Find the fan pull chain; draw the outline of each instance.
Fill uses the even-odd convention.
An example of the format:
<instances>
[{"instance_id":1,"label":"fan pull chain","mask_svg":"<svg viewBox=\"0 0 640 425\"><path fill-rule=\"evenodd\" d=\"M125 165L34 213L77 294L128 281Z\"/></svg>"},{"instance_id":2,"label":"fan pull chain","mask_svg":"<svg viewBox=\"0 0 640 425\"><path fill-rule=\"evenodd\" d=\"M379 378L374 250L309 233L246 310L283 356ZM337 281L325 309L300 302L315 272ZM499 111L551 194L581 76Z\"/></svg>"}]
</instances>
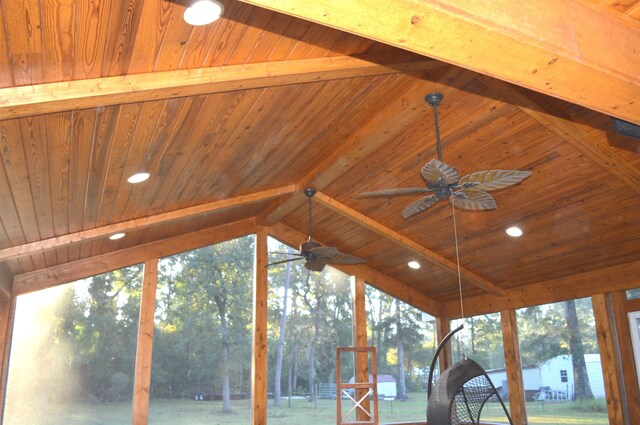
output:
<instances>
[{"instance_id":1,"label":"fan pull chain","mask_svg":"<svg viewBox=\"0 0 640 425\"><path fill-rule=\"evenodd\" d=\"M457 273L459 293L460 304L461 314L461 319L464 324L465 318L464 311L463 298L463 294L461 280L461 272L459 254L459 250L456 219L455 210L455 205L451 201L453 222L454 234L456 257ZM463 358L466 358L466 352L463 339L459 337L460 345Z\"/></svg>"}]
</instances>

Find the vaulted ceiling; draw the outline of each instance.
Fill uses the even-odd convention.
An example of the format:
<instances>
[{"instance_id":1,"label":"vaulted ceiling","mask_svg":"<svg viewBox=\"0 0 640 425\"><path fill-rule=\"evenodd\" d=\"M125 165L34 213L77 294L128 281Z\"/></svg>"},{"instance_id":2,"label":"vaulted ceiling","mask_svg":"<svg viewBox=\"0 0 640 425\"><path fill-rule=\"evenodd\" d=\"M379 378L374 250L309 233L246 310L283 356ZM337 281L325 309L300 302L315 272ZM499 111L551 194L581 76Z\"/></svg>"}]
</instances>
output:
<instances>
[{"instance_id":1,"label":"vaulted ceiling","mask_svg":"<svg viewBox=\"0 0 640 425\"><path fill-rule=\"evenodd\" d=\"M592 276L603 284L620 269L632 280L640 277L640 141L613 132L610 115L640 124L640 1L498 1L491 8L484 2L458 0L445 4L415 0L375 1L225 1L224 18L208 26L193 27L183 22L184 1L136 0L2 2L0 37L0 262L24 292L38 279L42 285L60 283L65 270L99 271L106 256L122 252L119 262L135 261L134 247L159 255L214 240L236 223L239 233L267 225L272 234L292 244L303 242L307 231L307 210L302 188L315 187L314 239L367 260L359 272L420 294L432 305L454 301L458 293L451 206L445 201L405 221L400 212L414 197L361 198L361 191L424 185L419 168L436 155L433 113L423 96L436 90L446 97L439 108L444 160L465 173L488 169L530 169L532 176L516 186L495 193L496 211L456 211L464 291L467 296L503 296L518 288L580 276ZM152 173L149 181L133 186L125 179L138 170ZM516 223L526 234L518 239L509 238L503 230ZM127 231L127 237L113 242L105 237L117 231ZM416 259L424 265L419 271L409 269L406 262ZM193 243L175 242L182 234L205 236L188 238Z\"/></svg>"}]
</instances>

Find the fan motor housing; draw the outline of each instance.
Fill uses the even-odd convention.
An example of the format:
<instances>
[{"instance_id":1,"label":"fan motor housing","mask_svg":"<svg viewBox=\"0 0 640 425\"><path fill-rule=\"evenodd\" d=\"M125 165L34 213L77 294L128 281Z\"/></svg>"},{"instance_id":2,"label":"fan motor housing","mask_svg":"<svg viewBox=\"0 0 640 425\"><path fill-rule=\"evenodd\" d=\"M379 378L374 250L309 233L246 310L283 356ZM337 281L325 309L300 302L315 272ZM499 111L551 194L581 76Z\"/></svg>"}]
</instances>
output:
<instances>
[{"instance_id":1,"label":"fan motor housing","mask_svg":"<svg viewBox=\"0 0 640 425\"><path fill-rule=\"evenodd\" d=\"M311 249L316 248L321 246L321 244L317 242L313 241L308 241L301 243L299 247L299 250L301 254L306 256L308 255L312 255Z\"/></svg>"}]
</instances>

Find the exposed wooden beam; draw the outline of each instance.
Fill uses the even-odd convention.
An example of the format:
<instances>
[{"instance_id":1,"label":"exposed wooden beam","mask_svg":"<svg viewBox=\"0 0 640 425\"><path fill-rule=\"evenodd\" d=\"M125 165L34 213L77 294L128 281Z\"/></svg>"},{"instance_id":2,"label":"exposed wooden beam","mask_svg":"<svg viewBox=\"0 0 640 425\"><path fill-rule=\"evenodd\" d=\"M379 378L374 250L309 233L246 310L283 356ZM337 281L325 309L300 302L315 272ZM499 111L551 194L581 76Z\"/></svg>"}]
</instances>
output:
<instances>
[{"instance_id":1,"label":"exposed wooden beam","mask_svg":"<svg viewBox=\"0 0 640 425\"><path fill-rule=\"evenodd\" d=\"M471 0L425 1L421 0L321 0L312 2L304 0L241 0L248 3L345 31L431 57L553 96L629 121L640 124L640 59L636 49L640 42L640 25L638 21L609 9L578 0L496 0L491 2Z\"/></svg>"},{"instance_id":2,"label":"exposed wooden beam","mask_svg":"<svg viewBox=\"0 0 640 425\"><path fill-rule=\"evenodd\" d=\"M381 273L365 265L333 265L333 267L351 276L357 276L363 279L373 287L392 296L429 314L436 317L440 315L440 304L430 297L411 287ZM296 247L300 242L306 240L306 236L280 223L269 227L269 234L275 238L283 242Z\"/></svg>"},{"instance_id":3,"label":"exposed wooden beam","mask_svg":"<svg viewBox=\"0 0 640 425\"><path fill-rule=\"evenodd\" d=\"M588 158L592 160L637 193L640 193L640 169L615 152L608 144L595 138L569 119L559 116L557 111L553 111L540 102L536 102L516 87L498 80L484 76L478 76L479 80L499 95L504 97L506 101L518 107L524 112L554 133Z\"/></svg>"},{"instance_id":4,"label":"exposed wooden beam","mask_svg":"<svg viewBox=\"0 0 640 425\"><path fill-rule=\"evenodd\" d=\"M47 239L0 250L0 261L5 261L49 250L104 237L119 232L127 232L170 222L221 211L264 201L294 192L298 188L294 185L285 186L212 202L156 215L135 219Z\"/></svg>"},{"instance_id":5,"label":"exposed wooden beam","mask_svg":"<svg viewBox=\"0 0 640 425\"><path fill-rule=\"evenodd\" d=\"M618 291L640 287L640 260L629 263L581 273L565 277L532 284L507 290L505 296L483 295L468 298L464 300L464 311L466 316L470 316L491 313L507 309L516 309L586 297L596 294ZM453 301L443 304L443 316L453 319L460 316L460 308L459 301Z\"/></svg>"},{"instance_id":6,"label":"exposed wooden beam","mask_svg":"<svg viewBox=\"0 0 640 425\"><path fill-rule=\"evenodd\" d=\"M142 263L153 258L159 258L217 243L249 234L255 232L255 220L251 218L178 236L163 240L149 243L105 254L18 275L14 279L14 293L18 295L66 283L129 266Z\"/></svg>"},{"instance_id":7,"label":"exposed wooden beam","mask_svg":"<svg viewBox=\"0 0 640 425\"><path fill-rule=\"evenodd\" d=\"M372 219L352 208L321 192L317 192L314 197L319 203L367 228L420 256L435 265L444 268L457 275L458 271L458 267L456 263L397 232ZM463 277L474 285L492 294L499 295L505 295L506 291L486 279L460 266L460 273Z\"/></svg>"},{"instance_id":8,"label":"exposed wooden beam","mask_svg":"<svg viewBox=\"0 0 640 425\"><path fill-rule=\"evenodd\" d=\"M424 95L434 91L442 92L447 98L453 92L466 86L476 75L460 68L450 67L437 75L432 75L416 81L411 87L383 108L370 120L352 134L342 145L314 167L297 183L300 188L313 187L318 191L322 190L356 165L404 131L416 121L422 118L430 112L430 107L424 100ZM280 221L289 214L305 204L306 198L302 192L298 192L284 202L277 201L273 207L269 208L264 216L264 222L269 225ZM390 122L388 116L398 117Z\"/></svg>"},{"instance_id":9,"label":"exposed wooden beam","mask_svg":"<svg viewBox=\"0 0 640 425\"><path fill-rule=\"evenodd\" d=\"M387 55L388 56L336 57L295 60L159 72L25 86L0 89L0 119L7 119L56 112L163 99L275 86L408 72L418 72L435 67L442 67L442 63L429 59L414 61Z\"/></svg>"},{"instance_id":10,"label":"exposed wooden beam","mask_svg":"<svg viewBox=\"0 0 640 425\"><path fill-rule=\"evenodd\" d=\"M144 267L140 308L134 378L133 404L132 421L132 425L148 425L148 420L149 400L151 385L151 376L154 328L154 316L156 304L156 290L158 274L158 258L145 261Z\"/></svg>"}]
</instances>

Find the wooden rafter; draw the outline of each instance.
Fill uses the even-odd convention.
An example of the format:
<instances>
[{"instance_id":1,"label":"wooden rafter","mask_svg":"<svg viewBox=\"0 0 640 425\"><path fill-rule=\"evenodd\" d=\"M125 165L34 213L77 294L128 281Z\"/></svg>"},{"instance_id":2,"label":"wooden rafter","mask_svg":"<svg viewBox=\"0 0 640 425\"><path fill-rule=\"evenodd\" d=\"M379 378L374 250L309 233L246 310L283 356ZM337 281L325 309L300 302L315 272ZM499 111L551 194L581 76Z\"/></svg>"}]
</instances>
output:
<instances>
[{"instance_id":1,"label":"wooden rafter","mask_svg":"<svg viewBox=\"0 0 640 425\"><path fill-rule=\"evenodd\" d=\"M0 119L6 119L48 113L112 105L249 89L370 76L410 72L419 72L432 68L443 67L442 63L429 59L414 62L391 56L368 56L359 58L342 56L338 57L296 60L171 71L129 75L16 87L0 89Z\"/></svg>"},{"instance_id":2,"label":"wooden rafter","mask_svg":"<svg viewBox=\"0 0 640 425\"><path fill-rule=\"evenodd\" d=\"M363 264L358 265L333 265L333 267L347 274L354 276L358 276L377 289L395 297L406 303L411 305L434 316L439 316L440 312L441 304L421 292L390 277L379 272L374 269ZM269 227L269 234L281 241L290 245L295 246L308 237L280 223Z\"/></svg>"},{"instance_id":3,"label":"wooden rafter","mask_svg":"<svg viewBox=\"0 0 640 425\"><path fill-rule=\"evenodd\" d=\"M515 309L586 297L595 294L626 290L636 288L640 279L640 260L629 263L605 268L514 288L507 290L505 296L498 296L490 294L466 298L464 302L464 311L466 316L485 314L508 309ZM460 301L451 301L443 305L443 316L452 319L460 315Z\"/></svg>"},{"instance_id":4,"label":"wooden rafter","mask_svg":"<svg viewBox=\"0 0 640 425\"><path fill-rule=\"evenodd\" d=\"M590 135L576 124L567 118L559 116L557 111L553 111L544 105L531 99L515 86L484 76L478 76L479 80L507 101L517 107L565 141L584 155L592 160L630 188L640 194L640 170L624 158L616 153L610 146Z\"/></svg>"},{"instance_id":5,"label":"wooden rafter","mask_svg":"<svg viewBox=\"0 0 640 425\"><path fill-rule=\"evenodd\" d=\"M480 2L473 0L427 1L419 0L325 0L311 2L303 0L241 0L247 3L294 16L418 53L504 80L614 116L640 124L640 72L640 58L636 51L640 41L640 24L635 20L605 8L597 8L579 0L542 0L535 2L524 0L501 0L490 2Z\"/></svg>"},{"instance_id":6,"label":"wooden rafter","mask_svg":"<svg viewBox=\"0 0 640 425\"><path fill-rule=\"evenodd\" d=\"M385 145L395 135L399 134L430 111L430 107L424 100L424 95L430 92L437 91L443 92L447 97L455 88L463 87L473 79L475 74L456 68L449 68L441 75L434 77L433 81L425 80L418 80L412 87L381 110L370 120L353 134L336 150L312 169L297 183L299 187L312 187L318 190L322 190L330 184L342 176L358 163ZM280 221L305 203L306 199L302 192L298 192L284 202L278 202L268 209L262 220L267 224L272 224ZM391 116L398 117L391 122L387 118Z\"/></svg>"},{"instance_id":7,"label":"wooden rafter","mask_svg":"<svg viewBox=\"0 0 640 425\"><path fill-rule=\"evenodd\" d=\"M290 185L212 202L169 212L104 226L25 244L0 250L0 261L5 261L71 245L107 236L115 233L132 231L184 219L269 200L293 192L298 188L294 185Z\"/></svg>"},{"instance_id":8,"label":"wooden rafter","mask_svg":"<svg viewBox=\"0 0 640 425\"><path fill-rule=\"evenodd\" d=\"M14 296L66 283L129 266L142 263L155 258L159 258L244 236L256 231L255 219L251 218L174 237L96 256L22 274L17 275L14 279Z\"/></svg>"},{"instance_id":9,"label":"wooden rafter","mask_svg":"<svg viewBox=\"0 0 640 425\"><path fill-rule=\"evenodd\" d=\"M321 192L318 192L314 197L319 203L365 227L415 253L437 266L442 267L455 274L458 274L458 267L456 263L425 247L405 236L391 229ZM486 279L462 267L461 266L460 271L462 276L474 285L492 294L499 295L504 295L506 291Z\"/></svg>"}]
</instances>

